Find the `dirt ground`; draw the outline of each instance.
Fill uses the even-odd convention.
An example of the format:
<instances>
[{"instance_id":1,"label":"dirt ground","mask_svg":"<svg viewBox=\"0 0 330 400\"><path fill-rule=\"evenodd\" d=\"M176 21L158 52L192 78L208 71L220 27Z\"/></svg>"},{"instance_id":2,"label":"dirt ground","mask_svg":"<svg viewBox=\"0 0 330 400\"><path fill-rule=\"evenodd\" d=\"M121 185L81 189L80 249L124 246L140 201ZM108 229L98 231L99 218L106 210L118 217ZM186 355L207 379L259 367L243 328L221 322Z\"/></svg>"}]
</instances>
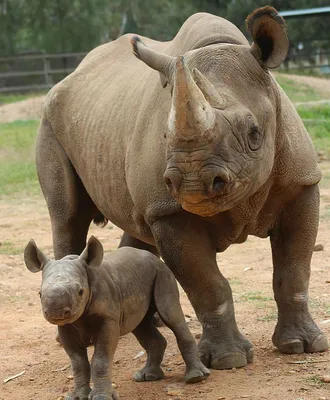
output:
<instances>
[{"instance_id":1,"label":"dirt ground","mask_svg":"<svg viewBox=\"0 0 330 400\"><path fill-rule=\"evenodd\" d=\"M40 119L42 112L42 108L45 96L40 96L31 98L14 103L4 105L0 106L0 123L9 123L15 121L19 119L21 120Z\"/></svg>"},{"instance_id":2,"label":"dirt ground","mask_svg":"<svg viewBox=\"0 0 330 400\"><path fill-rule=\"evenodd\" d=\"M0 106L0 123L8 123L19 119L23 120L36 119L40 119L42 112L42 107L46 96L42 96L31 98L14 103ZM319 92L321 97L325 99L329 99L330 87L330 80L316 77L305 76L289 74L280 74L282 76L301 84L309 86ZM274 74L276 78L277 73Z\"/></svg>"},{"instance_id":3,"label":"dirt ground","mask_svg":"<svg viewBox=\"0 0 330 400\"><path fill-rule=\"evenodd\" d=\"M184 366L172 333L166 328L160 328L168 341L168 347L164 358L163 367L166 377L163 381L148 383L134 383L131 378L134 371L141 368L145 361L145 355L136 358L141 349L134 337L130 334L120 339L115 358L113 380L122 399L139 400L192 400L196 399L215 400L258 399L278 400L330 400L330 383L322 383L322 377L330 374L330 353L289 356L281 354L272 346L271 337L276 321L276 308L272 292L272 265L269 241L250 237L245 244L233 246L224 253L218 255L218 263L223 273L230 281L233 291L237 319L240 330L254 343L255 355L253 364L241 369L225 371L213 371L207 382L186 386L183 381ZM40 196L32 198L22 194L14 198L0 200L0 379L0 400L63 400L66 393L73 388L72 372L65 352L55 340L55 327L43 320L38 294L41 275L30 273L24 266L22 252L29 239L34 238L47 255L52 256L52 243L50 222L44 199ZM320 226L317 243L324 245L324 251L314 252L310 290L310 308L316 322L330 338L330 162L324 162L320 165L325 173L321 193L321 211ZM19 104L0 107L0 122L39 117L42 97L33 104L26 102ZM118 246L121 230L110 224L102 229L92 225L90 232L99 238L107 251L112 251ZM190 328L194 335L201 332L201 328L185 294L181 290L181 301ZM2 380L24 371L22 375L6 383Z\"/></svg>"},{"instance_id":4,"label":"dirt ground","mask_svg":"<svg viewBox=\"0 0 330 400\"><path fill-rule=\"evenodd\" d=\"M308 76L289 74L285 74L281 73L280 75L300 84L306 85L319 92L322 97L326 99L329 99L330 87L330 80L319 77ZM274 72L275 78L278 73L279 72L275 72L275 74Z\"/></svg>"},{"instance_id":5,"label":"dirt ground","mask_svg":"<svg viewBox=\"0 0 330 400\"><path fill-rule=\"evenodd\" d=\"M240 399L280 399L294 400L330 399L330 384L322 383L322 376L330 374L330 353L290 356L281 354L272 346L271 335L276 321L276 310L271 288L272 276L271 258L268 240L249 238L245 244L233 246L218 257L221 270L230 281L233 289L238 324L242 331L255 345L255 358L253 364L241 369L226 371L213 371L207 382L188 386L183 383L184 367L172 333L166 328L160 328L169 342L164 361L165 380L153 383L135 383L130 379L134 370L141 368L145 360L145 356L133 359L142 350L131 333L121 339L116 353L113 379L117 386L122 399L138 400L187 399L227 400ZM73 385L71 368L60 370L68 364L68 359L63 349L54 341L55 329L42 318L38 294L41 275L30 273L23 264L22 250L30 238L34 238L47 255L52 255L51 232L50 223L45 203L42 197L26 198L22 194L19 198L0 201L0 226L1 236L0 259L0 375L1 380L24 371L23 375L0 386L0 400L53 400L60 399ZM324 188L322 192L322 213L317 243L324 245L324 251L314 252L310 293L311 309L317 323L330 336L330 220L329 216L330 198L330 189ZM90 232L101 240L107 251L114 250L118 245L121 233L119 229L111 225L103 229L92 226ZM181 297L183 307L193 334L199 333L201 328L183 291ZM322 168L327 174L330 170L330 164L323 163ZM300 360L311 360L311 363L291 364Z\"/></svg>"}]
</instances>

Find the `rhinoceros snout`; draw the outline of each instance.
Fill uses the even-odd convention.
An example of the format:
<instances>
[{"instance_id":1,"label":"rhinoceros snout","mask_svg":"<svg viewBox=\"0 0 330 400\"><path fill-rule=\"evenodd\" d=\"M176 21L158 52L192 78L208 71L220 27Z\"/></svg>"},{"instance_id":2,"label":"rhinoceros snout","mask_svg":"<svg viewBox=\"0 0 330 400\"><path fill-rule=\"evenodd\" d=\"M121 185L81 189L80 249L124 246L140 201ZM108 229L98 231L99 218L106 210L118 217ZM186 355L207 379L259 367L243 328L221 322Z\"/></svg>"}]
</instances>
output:
<instances>
[{"instance_id":1,"label":"rhinoceros snout","mask_svg":"<svg viewBox=\"0 0 330 400\"><path fill-rule=\"evenodd\" d=\"M164 175L165 182L170 193L175 197L182 200L188 200L191 202L196 203L206 199L212 198L221 194L224 190L229 180L229 178L226 172L217 170L190 174L178 174L178 172L173 169L168 169Z\"/></svg>"},{"instance_id":2,"label":"rhinoceros snout","mask_svg":"<svg viewBox=\"0 0 330 400\"><path fill-rule=\"evenodd\" d=\"M55 309L47 308L44 310L44 314L47 319L54 320L62 320L70 318L73 314L72 310L68 307L66 307L59 309Z\"/></svg>"}]
</instances>

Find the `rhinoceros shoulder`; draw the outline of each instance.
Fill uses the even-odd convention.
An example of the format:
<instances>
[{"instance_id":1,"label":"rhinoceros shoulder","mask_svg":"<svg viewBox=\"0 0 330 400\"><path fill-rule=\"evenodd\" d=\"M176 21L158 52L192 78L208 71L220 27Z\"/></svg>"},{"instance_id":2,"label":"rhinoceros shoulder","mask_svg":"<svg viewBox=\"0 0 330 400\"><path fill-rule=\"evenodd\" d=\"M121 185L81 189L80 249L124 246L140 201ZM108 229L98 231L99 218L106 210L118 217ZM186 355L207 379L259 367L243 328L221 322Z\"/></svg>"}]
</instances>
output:
<instances>
[{"instance_id":1,"label":"rhinoceros shoulder","mask_svg":"<svg viewBox=\"0 0 330 400\"><path fill-rule=\"evenodd\" d=\"M322 174L318 165L316 152L311 139L305 127L294 106L280 87L281 105L281 115L279 120L277 133L282 143L279 151L275 158L275 167L274 172L277 183L281 186L301 185L308 186L316 184L320 181Z\"/></svg>"}]
</instances>

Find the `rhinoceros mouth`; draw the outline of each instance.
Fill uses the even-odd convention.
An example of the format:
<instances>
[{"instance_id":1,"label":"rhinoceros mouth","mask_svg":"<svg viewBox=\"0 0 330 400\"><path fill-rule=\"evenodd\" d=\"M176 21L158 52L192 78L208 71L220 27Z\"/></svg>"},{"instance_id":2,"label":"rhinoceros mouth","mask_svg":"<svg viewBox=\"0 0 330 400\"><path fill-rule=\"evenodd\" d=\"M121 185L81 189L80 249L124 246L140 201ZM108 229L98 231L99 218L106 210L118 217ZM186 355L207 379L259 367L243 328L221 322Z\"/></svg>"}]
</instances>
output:
<instances>
[{"instance_id":1,"label":"rhinoceros mouth","mask_svg":"<svg viewBox=\"0 0 330 400\"><path fill-rule=\"evenodd\" d=\"M216 201L215 203L214 198L212 199L206 199L201 201L197 203L193 203L185 201L182 202L181 205L184 210L201 216L204 217L211 217L221 212L226 211L232 208L233 207L230 203L225 206L220 206Z\"/></svg>"},{"instance_id":2,"label":"rhinoceros mouth","mask_svg":"<svg viewBox=\"0 0 330 400\"><path fill-rule=\"evenodd\" d=\"M50 323L54 325L63 326L74 322L80 317L75 314L74 314L67 318L57 317L46 317L45 315L45 319Z\"/></svg>"},{"instance_id":3,"label":"rhinoceros mouth","mask_svg":"<svg viewBox=\"0 0 330 400\"><path fill-rule=\"evenodd\" d=\"M211 217L222 212L228 211L234 207L244 194L245 190L244 185L240 184L233 184L230 191L227 188L226 192L214 197L209 198L198 201L192 201L188 198L183 198L178 200L184 210L199 215L203 217Z\"/></svg>"}]
</instances>

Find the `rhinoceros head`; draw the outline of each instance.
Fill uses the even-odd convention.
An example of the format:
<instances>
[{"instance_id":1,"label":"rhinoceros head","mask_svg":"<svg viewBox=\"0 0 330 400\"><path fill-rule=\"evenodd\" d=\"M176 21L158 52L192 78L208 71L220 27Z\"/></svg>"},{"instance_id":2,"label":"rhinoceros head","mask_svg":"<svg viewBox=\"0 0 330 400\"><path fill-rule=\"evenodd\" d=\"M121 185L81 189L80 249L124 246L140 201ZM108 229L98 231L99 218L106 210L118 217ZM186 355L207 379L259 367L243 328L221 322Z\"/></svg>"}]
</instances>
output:
<instances>
[{"instance_id":1,"label":"rhinoceros head","mask_svg":"<svg viewBox=\"0 0 330 400\"><path fill-rule=\"evenodd\" d=\"M268 68L275 68L285 59L288 49L288 41L285 30L284 21L273 8L267 6L253 12L247 19L248 28L254 40L253 45L228 43L210 45L200 49L193 50L180 57L172 57L148 48L136 36L131 39L135 55L152 68L159 71L163 85L170 83L172 98L166 135L167 149L167 166L164 175L165 182L169 190L185 210L203 216L211 216L230 209L259 190L270 177L279 140L276 135L277 121L280 110L279 92L274 81L268 72Z\"/></svg>"},{"instance_id":2,"label":"rhinoceros head","mask_svg":"<svg viewBox=\"0 0 330 400\"><path fill-rule=\"evenodd\" d=\"M40 293L43 314L46 320L52 324L61 325L72 323L78 319L83 313L90 298L90 293L87 272L87 267L96 267L100 266L103 258L103 249L102 245L93 235L89 240L86 247L80 256L73 255L69 255L59 260L49 260L37 246L35 242L31 240L26 247L24 253L24 258L27 268L32 272L37 272L42 271L42 283Z\"/></svg>"}]
</instances>

